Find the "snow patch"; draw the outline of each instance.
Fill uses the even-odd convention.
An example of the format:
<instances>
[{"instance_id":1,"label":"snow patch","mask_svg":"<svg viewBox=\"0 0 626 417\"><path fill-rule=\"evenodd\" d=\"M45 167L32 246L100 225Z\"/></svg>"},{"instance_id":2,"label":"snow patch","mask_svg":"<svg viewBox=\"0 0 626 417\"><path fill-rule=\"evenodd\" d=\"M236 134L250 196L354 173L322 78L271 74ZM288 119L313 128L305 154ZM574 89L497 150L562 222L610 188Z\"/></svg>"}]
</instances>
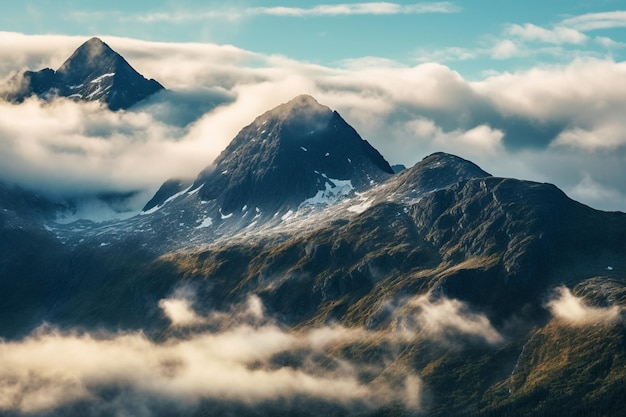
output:
<instances>
[{"instance_id":1,"label":"snow patch","mask_svg":"<svg viewBox=\"0 0 626 417\"><path fill-rule=\"evenodd\" d=\"M91 81L91 83L98 83L102 81L102 80L106 78L115 76L115 73L106 73L108 74L103 74L103 75L98 77Z\"/></svg>"},{"instance_id":2,"label":"snow patch","mask_svg":"<svg viewBox=\"0 0 626 417\"><path fill-rule=\"evenodd\" d=\"M221 208L219 208L219 212L222 220L228 219L229 218L233 216L233 213L226 214L226 215L223 213Z\"/></svg>"},{"instance_id":3,"label":"snow patch","mask_svg":"<svg viewBox=\"0 0 626 417\"><path fill-rule=\"evenodd\" d=\"M308 205L319 205L321 204L326 205L335 203L346 196L350 195L354 189L354 188L350 180L340 180L329 178L325 175L321 174L326 180L324 190L320 190L312 197L305 200L301 203L301 206Z\"/></svg>"},{"instance_id":4,"label":"snow patch","mask_svg":"<svg viewBox=\"0 0 626 417\"><path fill-rule=\"evenodd\" d=\"M212 218L207 216L205 219L203 219L201 223L197 226L194 228L197 229L206 228L211 226L213 225L213 221Z\"/></svg>"},{"instance_id":5,"label":"snow patch","mask_svg":"<svg viewBox=\"0 0 626 417\"><path fill-rule=\"evenodd\" d=\"M155 212L170 202L181 196L186 193L188 193L192 186L190 186L185 189L173 195L167 199L161 204L154 207L146 211L143 211L138 214L142 215L146 215L151 214Z\"/></svg>"},{"instance_id":6,"label":"snow patch","mask_svg":"<svg viewBox=\"0 0 626 417\"><path fill-rule=\"evenodd\" d=\"M287 220L291 217L292 217L294 213L293 210L290 210L280 218L284 221Z\"/></svg>"},{"instance_id":7,"label":"snow patch","mask_svg":"<svg viewBox=\"0 0 626 417\"><path fill-rule=\"evenodd\" d=\"M199 187L188 192L188 195L194 195L196 194L203 188L204 184L200 185Z\"/></svg>"}]
</instances>

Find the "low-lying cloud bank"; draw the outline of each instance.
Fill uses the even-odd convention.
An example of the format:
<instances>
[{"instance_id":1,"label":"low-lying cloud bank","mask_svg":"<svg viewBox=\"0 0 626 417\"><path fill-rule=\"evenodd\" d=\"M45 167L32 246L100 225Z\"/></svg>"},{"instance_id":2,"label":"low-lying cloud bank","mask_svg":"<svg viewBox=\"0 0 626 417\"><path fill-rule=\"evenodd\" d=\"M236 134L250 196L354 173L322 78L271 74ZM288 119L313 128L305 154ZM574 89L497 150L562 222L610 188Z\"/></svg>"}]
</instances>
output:
<instances>
[{"instance_id":1,"label":"low-lying cloud bank","mask_svg":"<svg viewBox=\"0 0 626 417\"><path fill-rule=\"evenodd\" d=\"M460 301L444 299L434 302L421 297L403 303L394 309L395 320L402 320L402 325L384 330L371 330L332 325L300 330L285 329L265 314L261 300L255 295L229 313L215 312L203 315L194 310L195 293L189 288L181 288L159 304L165 316L170 319L172 334L164 341L156 342L140 332L111 334L95 334L64 331L44 327L21 341L0 341L0 411L19 414L53 415L77 408L88 414L98 415L107 413L153 416L167 410L189 413L208 404L262 410L272 406L282 410L294 410L303 402L322 404L336 410L362 412L393 404L403 404L408 410L420 410L424 388L421 379L408 366L398 367L398 347L422 338L449 343L459 336L477 337L491 344L500 343L502 338L483 315L471 312ZM380 362L364 362L343 357L342 347L355 345L389 349L388 358Z\"/></svg>"},{"instance_id":2,"label":"low-lying cloud bank","mask_svg":"<svg viewBox=\"0 0 626 417\"><path fill-rule=\"evenodd\" d=\"M597 208L626 210L626 172L622 162L626 156L626 122L622 116L626 110L626 64L608 59L577 59L566 65L531 69L524 72L493 74L479 81L469 81L447 66L429 62L411 67L384 60L365 58L344 63L339 67L326 67L214 44L180 44L151 42L104 36L104 40L145 76L157 79L168 88L130 111L111 113L97 105L58 100L47 104L33 98L20 105L0 103L0 178L33 188L62 193L87 193L91 191L127 191L140 188L153 190L169 177L193 177L218 155L239 130L261 113L304 92L335 109L391 162L410 166L432 151L447 151L472 160L493 174L555 183L573 197ZM17 70L58 66L85 39L77 37L28 35L0 32L0 79L7 79Z\"/></svg>"}]
</instances>

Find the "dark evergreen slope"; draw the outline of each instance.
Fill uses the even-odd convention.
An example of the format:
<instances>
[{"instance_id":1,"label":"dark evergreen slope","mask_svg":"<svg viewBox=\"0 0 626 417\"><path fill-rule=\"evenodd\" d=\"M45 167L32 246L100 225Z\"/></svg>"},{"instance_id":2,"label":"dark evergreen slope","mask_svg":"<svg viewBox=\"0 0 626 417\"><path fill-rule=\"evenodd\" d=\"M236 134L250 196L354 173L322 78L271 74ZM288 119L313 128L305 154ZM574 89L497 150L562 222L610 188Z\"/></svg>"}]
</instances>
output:
<instances>
[{"instance_id":1,"label":"dark evergreen slope","mask_svg":"<svg viewBox=\"0 0 626 417\"><path fill-rule=\"evenodd\" d=\"M149 96L163 89L162 85L153 79L148 80L131 67L126 60L98 38L91 38L77 49L56 71L48 68L36 72L27 71L22 74L22 86L7 99L19 102L32 95L36 95L43 98L58 96L87 101L99 101L104 103L112 110L126 109Z\"/></svg>"},{"instance_id":2,"label":"dark evergreen slope","mask_svg":"<svg viewBox=\"0 0 626 417\"><path fill-rule=\"evenodd\" d=\"M304 200L315 196L319 192L342 185L337 180L350 182L352 188L361 191L388 178L394 172L382 156L335 112L306 95L302 95L263 114L239 133L211 166L199 175L193 188L201 187L200 196L205 200L218 200L227 212L246 206L272 210L284 207L296 207Z\"/></svg>"}]
</instances>

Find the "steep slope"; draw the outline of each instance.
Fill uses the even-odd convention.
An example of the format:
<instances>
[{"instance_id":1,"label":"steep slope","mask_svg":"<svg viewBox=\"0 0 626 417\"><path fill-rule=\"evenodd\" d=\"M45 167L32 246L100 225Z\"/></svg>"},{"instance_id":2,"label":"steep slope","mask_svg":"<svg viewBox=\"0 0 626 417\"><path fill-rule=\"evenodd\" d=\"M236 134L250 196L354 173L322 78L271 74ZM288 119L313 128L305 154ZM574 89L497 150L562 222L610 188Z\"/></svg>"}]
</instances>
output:
<instances>
[{"instance_id":1,"label":"steep slope","mask_svg":"<svg viewBox=\"0 0 626 417\"><path fill-rule=\"evenodd\" d=\"M315 212L378 185L393 175L391 168L381 155L336 113L309 96L299 96L258 117L253 123L242 129L211 166L202 171L194 181L169 180L165 183L142 210L148 221L167 220L171 212L181 219L179 224L189 226L188 236L201 238L206 242L223 235L231 235L252 226L283 223L306 212Z\"/></svg>"},{"instance_id":2,"label":"steep slope","mask_svg":"<svg viewBox=\"0 0 626 417\"><path fill-rule=\"evenodd\" d=\"M353 190L362 191L387 178L394 173L381 155L335 112L321 105L310 96L302 95L263 114L239 133L211 166L204 170L195 181L193 188L201 188L198 195L204 200L216 200L227 213L246 206L259 208L265 211L275 211L286 208L296 208L307 199L313 204L335 199L341 196L350 194Z\"/></svg>"},{"instance_id":3,"label":"steep slope","mask_svg":"<svg viewBox=\"0 0 626 417\"><path fill-rule=\"evenodd\" d=\"M7 97L11 101L20 102L32 95L47 98L58 96L87 101L98 101L104 103L112 110L126 109L149 96L163 89L163 86L153 79L148 80L131 67L126 60L98 38L91 38L82 45L55 71L48 68L36 72L28 71L21 74L21 88Z\"/></svg>"}]
</instances>

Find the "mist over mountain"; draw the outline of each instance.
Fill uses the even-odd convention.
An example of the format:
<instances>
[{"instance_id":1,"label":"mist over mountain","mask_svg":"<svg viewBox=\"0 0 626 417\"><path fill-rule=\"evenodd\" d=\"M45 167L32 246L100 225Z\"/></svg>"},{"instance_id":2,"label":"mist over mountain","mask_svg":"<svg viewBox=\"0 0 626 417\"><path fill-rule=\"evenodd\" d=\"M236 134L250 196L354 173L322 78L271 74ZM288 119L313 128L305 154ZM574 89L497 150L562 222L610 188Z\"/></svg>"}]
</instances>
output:
<instances>
[{"instance_id":1,"label":"mist over mountain","mask_svg":"<svg viewBox=\"0 0 626 417\"><path fill-rule=\"evenodd\" d=\"M42 415L251 415L430 416L623 415L626 360L626 213L598 211L574 201L553 185L491 175L472 162L445 152L434 153L396 175L381 154L367 142L336 112L304 94L260 115L238 133L219 157L192 180L167 180L139 214L125 220L97 223L81 220L65 224L57 221L58 205L34 193L10 186L0 186L0 359L0 410L10 416Z\"/></svg>"},{"instance_id":2,"label":"mist over mountain","mask_svg":"<svg viewBox=\"0 0 626 417\"><path fill-rule=\"evenodd\" d=\"M50 99L54 97L65 97L77 100L102 102L111 110L126 109L141 101L164 88L157 80L145 78L130 66L126 60L98 38L93 37L84 43L56 70L46 68L39 71L27 71L17 75L9 82L14 89L6 95L10 101L21 102L28 97L33 95L46 99Z\"/></svg>"}]
</instances>

